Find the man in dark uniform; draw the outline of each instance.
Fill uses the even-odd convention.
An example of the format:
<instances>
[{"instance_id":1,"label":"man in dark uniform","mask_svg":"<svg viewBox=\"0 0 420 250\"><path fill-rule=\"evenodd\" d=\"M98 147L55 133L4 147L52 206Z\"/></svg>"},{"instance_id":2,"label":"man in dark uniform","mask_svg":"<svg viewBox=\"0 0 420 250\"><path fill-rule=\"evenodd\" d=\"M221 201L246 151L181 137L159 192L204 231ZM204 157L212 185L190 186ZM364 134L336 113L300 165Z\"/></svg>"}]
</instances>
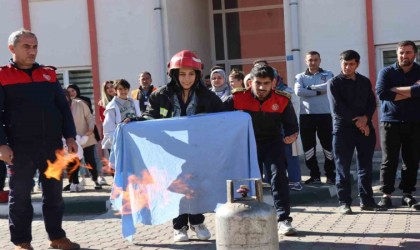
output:
<instances>
[{"instance_id":1,"label":"man in dark uniform","mask_svg":"<svg viewBox=\"0 0 420 250\"><path fill-rule=\"evenodd\" d=\"M264 168L271 182L271 188L275 207L277 212L278 220L278 232L283 235L292 235L296 234L296 230L291 225L292 219L290 216L290 204L288 182L286 171L286 160L284 150L284 143L289 144L294 142L297 138L299 129L298 127L297 118L290 100L290 94L281 91L273 90L274 71L272 67L262 64L256 64L250 72L252 83L251 88L236 91L225 103L228 110L243 110L251 115L257 144L257 152L261 174ZM282 128L284 128L285 134L284 139L281 135Z\"/></svg>"},{"instance_id":2,"label":"man in dark uniform","mask_svg":"<svg viewBox=\"0 0 420 250\"><path fill-rule=\"evenodd\" d=\"M338 193L339 205L339 212L342 214L352 214L351 205L352 201L351 194L351 178L350 169L354 148L357 152L357 160L358 186L361 210L366 210L375 211L386 210L376 204L373 198L372 183L372 160L376 141L376 137L373 125L371 120L376 108L376 103L370 80L364 76L356 72L360 62L360 56L356 51L350 50L340 53L341 69L341 73L328 81L328 97L330 104L333 117L333 150L336 167L336 185Z\"/></svg>"},{"instance_id":3,"label":"man in dark uniform","mask_svg":"<svg viewBox=\"0 0 420 250\"><path fill-rule=\"evenodd\" d=\"M71 111L60 84L57 79L54 67L41 66L35 62L38 45L36 35L28 30L20 30L10 34L8 46L13 57L8 65L0 68L0 110L4 110L0 114L0 159L6 162L10 169L9 225L11 236L11 241L16 245L15 250L22 249L33 249L30 243L32 239L31 230L31 225L33 217L33 208L31 202L31 192L34 173L38 170L43 193L42 208L46 231L51 242L50 247L58 249L79 249L80 245L70 241L62 227L62 220L64 209L64 204L62 196L62 180L48 179L44 174L47 168L47 160L54 162L56 157L55 152L63 147L62 137L64 137L70 153L77 152L77 145L75 141L76 132Z\"/></svg>"}]
</instances>

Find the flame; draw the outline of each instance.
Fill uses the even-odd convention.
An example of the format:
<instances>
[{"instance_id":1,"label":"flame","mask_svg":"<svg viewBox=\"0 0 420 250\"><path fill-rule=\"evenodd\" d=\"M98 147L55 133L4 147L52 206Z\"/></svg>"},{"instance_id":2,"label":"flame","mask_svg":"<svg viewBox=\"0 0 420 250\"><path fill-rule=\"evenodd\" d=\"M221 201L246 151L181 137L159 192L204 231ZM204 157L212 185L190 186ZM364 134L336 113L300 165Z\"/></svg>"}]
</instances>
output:
<instances>
[{"instance_id":1,"label":"flame","mask_svg":"<svg viewBox=\"0 0 420 250\"><path fill-rule=\"evenodd\" d=\"M47 164L48 164L47 168L45 172L45 175L48 179L53 178L57 180L61 180L62 175L63 171L67 169L68 173L71 173L77 169L80 165L80 161L78 157L75 153L66 154L64 150L57 150L55 154L56 154L56 159L53 163L49 160L47 160ZM66 168L68 168L69 165L73 166L69 169Z\"/></svg>"},{"instance_id":2,"label":"flame","mask_svg":"<svg viewBox=\"0 0 420 250\"><path fill-rule=\"evenodd\" d=\"M84 167L87 169L92 170L93 168L90 164L86 163Z\"/></svg>"},{"instance_id":3,"label":"flame","mask_svg":"<svg viewBox=\"0 0 420 250\"><path fill-rule=\"evenodd\" d=\"M112 167L112 163L106 158L104 156L101 160L102 164L103 164L102 171L104 173L110 174L114 174L115 171L114 170Z\"/></svg>"},{"instance_id":4,"label":"flame","mask_svg":"<svg viewBox=\"0 0 420 250\"><path fill-rule=\"evenodd\" d=\"M175 180L172 180L166 170L159 170L149 167L149 169L142 171L141 176L131 175L127 178L127 185L125 189L124 188L116 186L114 182L112 194L111 195L111 200L114 200L119 197L122 199L122 208L118 214L127 215L141 211L144 208L150 208L150 199L157 198L159 195L159 206L165 207L171 202L168 196L170 192L185 194L185 198L189 199L194 196L194 190L189 187L185 182L185 180L191 179L193 175L189 174Z\"/></svg>"}]
</instances>

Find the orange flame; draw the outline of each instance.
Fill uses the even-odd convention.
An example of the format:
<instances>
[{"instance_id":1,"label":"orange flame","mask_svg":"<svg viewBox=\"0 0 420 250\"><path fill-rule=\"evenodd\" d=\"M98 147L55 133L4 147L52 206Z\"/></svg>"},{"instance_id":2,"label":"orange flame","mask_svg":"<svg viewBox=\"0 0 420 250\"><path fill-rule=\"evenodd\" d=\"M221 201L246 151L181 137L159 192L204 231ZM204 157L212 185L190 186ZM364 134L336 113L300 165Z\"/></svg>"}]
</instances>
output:
<instances>
[{"instance_id":1,"label":"orange flame","mask_svg":"<svg viewBox=\"0 0 420 250\"><path fill-rule=\"evenodd\" d=\"M69 154L66 154L64 150L57 150L56 153L56 159L53 163L49 160L47 160L47 164L48 164L45 174L48 179L53 178L57 180L61 180L62 175L63 171L67 169L67 170L69 172L67 173L71 173L77 169L80 165L80 161L77 155L78 154L73 153ZM72 168L68 169L66 168L68 168L69 165Z\"/></svg>"},{"instance_id":2,"label":"orange flame","mask_svg":"<svg viewBox=\"0 0 420 250\"><path fill-rule=\"evenodd\" d=\"M103 165L102 172L105 173L110 174L114 174L115 171L114 170L112 167L111 163L107 158L103 157L101 161Z\"/></svg>"},{"instance_id":3,"label":"orange flame","mask_svg":"<svg viewBox=\"0 0 420 250\"><path fill-rule=\"evenodd\" d=\"M165 206L169 204L168 191L184 194L187 199L189 199L194 196L194 191L183 181L191 178L193 176L186 174L183 178L175 180L168 186L163 183L168 183L169 176L167 172L153 168L149 168L148 170L144 170L139 177L131 174L128 178L128 183L125 190L121 187L119 187L114 184L111 199L115 199L120 196L122 196L122 209L118 214L127 215L138 212L144 208L149 208L151 195L160 195L160 205Z\"/></svg>"}]
</instances>

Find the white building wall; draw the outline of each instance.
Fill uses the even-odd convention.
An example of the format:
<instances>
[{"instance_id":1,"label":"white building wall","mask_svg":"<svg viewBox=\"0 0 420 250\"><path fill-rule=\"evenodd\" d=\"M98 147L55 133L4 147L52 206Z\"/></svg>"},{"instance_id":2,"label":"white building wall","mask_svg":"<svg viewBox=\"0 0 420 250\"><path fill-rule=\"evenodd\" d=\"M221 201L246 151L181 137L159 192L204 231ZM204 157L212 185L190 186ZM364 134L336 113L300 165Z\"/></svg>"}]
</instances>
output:
<instances>
[{"instance_id":1,"label":"white building wall","mask_svg":"<svg viewBox=\"0 0 420 250\"><path fill-rule=\"evenodd\" d=\"M397 43L404 40L420 41L420 34L419 30L420 26L420 19L419 15L420 5L420 0L373 0L373 11L374 33L374 37L375 45L387 44L392 43Z\"/></svg>"},{"instance_id":2,"label":"white building wall","mask_svg":"<svg viewBox=\"0 0 420 250\"><path fill-rule=\"evenodd\" d=\"M87 7L85 0L66 0L62 1L29 1L31 24L31 30L37 35L39 46L37 61L42 64L51 65L61 68L85 66L91 66L89 37Z\"/></svg>"},{"instance_id":3,"label":"white building wall","mask_svg":"<svg viewBox=\"0 0 420 250\"><path fill-rule=\"evenodd\" d=\"M208 19L209 11L208 1L204 0L165 0L166 10L166 36L168 43L168 51L169 57L182 50L187 49L193 51L195 51L205 65L204 74L213 66L211 60L211 47L210 38L209 17Z\"/></svg>"},{"instance_id":4,"label":"white building wall","mask_svg":"<svg viewBox=\"0 0 420 250\"><path fill-rule=\"evenodd\" d=\"M162 54L163 49L161 43L160 17L158 14L158 10L154 10L156 1L152 0L126 0L122 1L110 0L95 1L98 46L100 79L101 82L108 80L123 78L129 81L132 90L139 87L138 79L139 73L143 71L149 71L152 75L153 83L155 86L165 84L165 75L162 71L164 64Z\"/></svg>"},{"instance_id":5,"label":"white building wall","mask_svg":"<svg viewBox=\"0 0 420 250\"><path fill-rule=\"evenodd\" d=\"M8 39L10 34L14 31L19 29L23 26L21 6L21 1L0 0L0 24L1 22L0 31L0 65L6 64L11 55L8 49Z\"/></svg>"},{"instance_id":6,"label":"white building wall","mask_svg":"<svg viewBox=\"0 0 420 250\"><path fill-rule=\"evenodd\" d=\"M322 62L321 67L332 71L337 75L340 71L339 54L345 50L351 49L357 51L361 56L361 63L358 72L368 77L367 44L365 0L311 0L309 1L298 1L299 5L299 23L301 59L302 70L306 68L304 61L304 57L307 51L314 50L318 51L321 55ZM290 35L286 33L286 38ZM287 51L288 56L291 52ZM286 0L285 3L290 2Z\"/></svg>"}]
</instances>

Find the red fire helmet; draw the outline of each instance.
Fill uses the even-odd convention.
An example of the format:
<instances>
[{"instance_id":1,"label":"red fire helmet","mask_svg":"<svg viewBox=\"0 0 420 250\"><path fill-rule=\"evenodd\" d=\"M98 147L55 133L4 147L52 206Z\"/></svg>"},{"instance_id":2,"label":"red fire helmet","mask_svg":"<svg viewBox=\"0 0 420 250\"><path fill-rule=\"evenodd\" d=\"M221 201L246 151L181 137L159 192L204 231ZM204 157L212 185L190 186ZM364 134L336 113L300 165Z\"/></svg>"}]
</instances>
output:
<instances>
[{"instance_id":1,"label":"red fire helmet","mask_svg":"<svg viewBox=\"0 0 420 250\"><path fill-rule=\"evenodd\" d=\"M171 70L176 69L187 67L193 68L194 70L198 70L201 74L203 67L203 65L200 59L192 52L188 50L184 50L177 53L173 56L168 64L168 74L171 75Z\"/></svg>"}]
</instances>

